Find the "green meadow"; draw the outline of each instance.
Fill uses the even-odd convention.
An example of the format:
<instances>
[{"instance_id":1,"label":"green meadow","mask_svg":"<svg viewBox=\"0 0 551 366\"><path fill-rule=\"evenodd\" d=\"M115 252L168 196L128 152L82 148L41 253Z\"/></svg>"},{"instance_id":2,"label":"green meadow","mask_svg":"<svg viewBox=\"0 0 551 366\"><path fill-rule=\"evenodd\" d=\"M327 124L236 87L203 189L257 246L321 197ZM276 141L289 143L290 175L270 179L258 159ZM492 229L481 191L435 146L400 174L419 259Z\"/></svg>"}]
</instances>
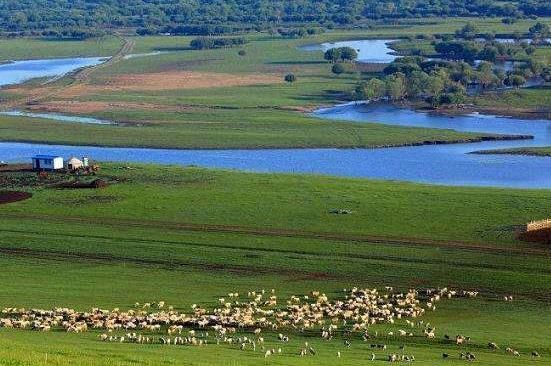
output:
<instances>
[{"instance_id":1,"label":"green meadow","mask_svg":"<svg viewBox=\"0 0 551 366\"><path fill-rule=\"evenodd\" d=\"M69 306L83 311L94 306L132 308L132 303L163 300L185 312L193 302L215 307L216 299L228 292L274 288L283 297L319 289L336 298L342 296L342 288L394 286L398 288L444 286L481 291L479 298L446 300L424 318L438 328L438 338L431 342L420 335L406 340L382 335L376 342L388 344L392 353L402 343L421 365L457 363L460 351L473 351L482 365L524 365L534 349L543 356L536 364L551 364L549 295L551 275L547 246L517 242L514 232L528 220L548 215L549 199L548 191L441 187L316 176L275 175L161 166L103 164L99 178L119 182L101 190L74 190L24 186L34 194L31 199L1 206L0 221L1 283L0 306L39 307ZM156 345L111 344L99 341L97 330L84 334L45 333L0 329L0 365L51 364L66 365L188 364L192 365L213 364L251 365L265 362L262 352L244 352L231 345L173 348ZM267 364L336 364L336 351L344 353L338 364L358 364L368 359L373 351L357 336L350 349L345 348L340 337L331 342L322 342L316 337L291 333L292 342L283 346L283 354L268 360ZM443 334L466 334L474 339L468 348L461 348L443 341ZM520 350L522 356L516 359L502 351L490 351L485 344L491 341ZM319 356L301 359L296 352L305 340L319 349ZM374 326L381 334L403 328L403 324ZM350 209L351 215L331 214L332 209ZM267 334L267 344L277 345L276 335ZM504 302L501 297L512 293L516 297L514 302ZM383 361L387 353L378 352L378 363ZM442 360L441 353L449 353L453 359ZM5 188L21 189L16 182Z\"/></svg>"}]
</instances>

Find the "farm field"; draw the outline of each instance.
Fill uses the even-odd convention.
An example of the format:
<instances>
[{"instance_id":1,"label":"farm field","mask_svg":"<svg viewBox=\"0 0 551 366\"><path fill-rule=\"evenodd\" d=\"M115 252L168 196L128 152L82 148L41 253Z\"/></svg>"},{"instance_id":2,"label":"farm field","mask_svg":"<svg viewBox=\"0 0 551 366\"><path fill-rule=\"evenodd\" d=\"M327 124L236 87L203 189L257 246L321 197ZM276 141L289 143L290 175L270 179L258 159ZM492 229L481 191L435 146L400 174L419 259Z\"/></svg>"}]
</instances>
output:
<instances>
[{"instance_id":1,"label":"farm field","mask_svg":"<svg viewBox=\"0 0 551 366\"><path fill-rule=\"evenodd\" d=\"M465 362L458 359L461 350L476 353L480 365L525 364L535 349L541 356L536 364L550 364L551 354L549 339L549 254L547 246L517 242L514 232L529 219L546 216L547 191L439 187L325 177L260 174L173 167L103 164L99 178L119 182L101 190L47 188L25 184L34 197L24 201L3 205L0 212L2 264L0 306L37 307L71 306L81 311L94 307L132 309L134 302L163 301L186 313L192 303L215 306L217 299L232 291L241 292L274 288L281 297L306 294L313 290L325 291L329 297L342 297L342 288L394 286L398 288L443 286L480 291L478 298L445 300L422 319L436 326L438 337L433 342L419 334L410 339L384 335L372 342L389 344L389 353L403 343L407 353L415 355L416 363L429 365ZM208 364L223 360L229 364L257 364L264 361L263 352L242 351L236 346L212 344L209 348L107 343L98 340L99 331L77 334L0 329L1 361L7 364L94 364L99 356L102 364L152 364L162 359L167 364ZM269 359L268 364L354 364L371 358L369 343L354 335L350 349L343 346L342 334L330 342L290 331L291 342L279 345L276 334L266 333L266 343L283 348L282 354ZM443 334L467 334L473 341L463 348L443 341ZM19 189L26 176L0 173L10 190ZM310 342L320 355L301 358L297 353L304 340ZM385 333L403 328L402 324L375 325L371 330ZM523 356L517 358L504 352L506 345L517 348ZM504 349L492 351L485 344L496 341ZM349 209L352 213L345 215L331 214L332 209ZM512 303L501 300L504 295L515 295ZM442 353L449 353L454 360L442 360ZM376 352L382 362L388 352ZM455 213L443 221L444 212Z\"/></svg>"}]
</instances>

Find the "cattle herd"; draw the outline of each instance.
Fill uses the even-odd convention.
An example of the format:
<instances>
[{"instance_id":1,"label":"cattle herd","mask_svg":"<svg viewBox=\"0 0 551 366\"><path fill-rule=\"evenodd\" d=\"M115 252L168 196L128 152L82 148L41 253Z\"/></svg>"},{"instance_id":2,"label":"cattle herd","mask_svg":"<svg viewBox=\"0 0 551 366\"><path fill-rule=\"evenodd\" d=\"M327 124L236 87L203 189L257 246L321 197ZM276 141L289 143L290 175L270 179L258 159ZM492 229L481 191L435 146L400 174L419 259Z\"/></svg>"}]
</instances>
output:
<instances>
[{"instance_id":1,"label":"cattle herd","mask_svg":"<svg viewBox=\"0 0 551 366\"><path fill-rule=\"evenodd\" d=\"M122 311L117 308L110 310L94 308L84 313L68 308L55 308L51 310L16 308L3 308L0 320L0 327L26 329L44 332L55 330L78 333L94 330L99 333L99 340L107 342L205 347L211 344L225 344L243 351L259 352L266 358L283 353L282 349L293 336L317 335L324 341L336 340L342 343L342 351L352 347L352 342L361 341L370 351L370 360L382 359L392 362L415 362L415 355L406 353L403 345L395 346L395 352L390 352L390 346L384 342L410 337L422 337L431 340L463 346L471 341L470 337L462 335L449 336L444 334L437 337L436 327L420 318L428 311L435 311L439 300L455 297L477 297L478 291L458 291L445 288L416 290L412 289L405 292L394 291L391 286L384 289L345 289L340 299L332 300L323 292L313 291L309 295L296 296L280 301L274 290L251 291L246 294L230 293L219 299L210 311L194 303L188 313L180 312L160 301L151 303L135 303L133 309ZM295 351L299 357L315 357L318 351L308 342L303 342ZM454 357L468 361L476 361L476 354L458 349L457 354L443 353L442 358ZM389 324L391 331L373 331L375 324ZM517 350L507 346L505 352L516 357L522 356ZM494 350L501 349L495 342L489 342L488 347ZM532 359L541 357L534 351L530 355ZM341 351L336 351L336 357L341 358Z\"/></svg>"}]
</instances>

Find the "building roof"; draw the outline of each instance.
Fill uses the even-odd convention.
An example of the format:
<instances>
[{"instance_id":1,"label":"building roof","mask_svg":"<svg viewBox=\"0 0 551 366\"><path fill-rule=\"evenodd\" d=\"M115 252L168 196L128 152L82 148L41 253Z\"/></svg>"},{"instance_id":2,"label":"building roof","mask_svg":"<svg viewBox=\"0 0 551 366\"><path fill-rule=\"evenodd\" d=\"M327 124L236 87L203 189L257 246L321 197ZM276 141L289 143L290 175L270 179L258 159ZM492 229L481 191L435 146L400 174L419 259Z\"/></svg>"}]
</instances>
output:
<instances>
[{"instance_id":1,"label":"building roof","mask_svg":"<svg viewBox=\"0 0 551 366\"><path fill-rule=\"evenodd\" d=\"M61 158L61 156L55 155L51 155L39 154L32 157L35 159L52 159Z\"/></svg>"}]
</instances>

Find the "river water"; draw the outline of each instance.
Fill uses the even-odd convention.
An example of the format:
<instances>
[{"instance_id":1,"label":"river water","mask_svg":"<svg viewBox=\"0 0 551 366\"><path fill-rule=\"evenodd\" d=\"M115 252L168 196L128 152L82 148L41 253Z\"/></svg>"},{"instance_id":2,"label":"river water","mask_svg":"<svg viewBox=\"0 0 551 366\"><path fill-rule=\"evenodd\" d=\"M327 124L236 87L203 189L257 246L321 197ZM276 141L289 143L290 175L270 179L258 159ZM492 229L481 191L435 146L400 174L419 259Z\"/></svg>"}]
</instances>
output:
<instances>
[{"instance_id":1,"label":"river water","mask_svg":"<svg viewBox=\"0 0 551 366\"><path fill-rule=\"evenodd\" d=\"M73 115L68 115L56 113L45 113L29 112L18 110L12 110L8 111L0 111L0 115L5 115L9 116L34 118L47 119L59 121L64 122L69 122L89 124L111 125L115 124L114 122L88 117L84 117Z\"/></svg>"},{"instance_id":2,"label":"river water","mask_svg":"<svg viewBox=\"0 0 551 366\"><path fill-rule=\"evenodd\" d=\"M21 83L36 78L43 78L45 77L52 78L61 76L78 69L85 67L93 66L103 62L107 59L99 57L90 57L86 58L71 58L49 59L28 60L16 61L0 64L0 87L2 86Z\"/></svg>"},{"instance_id":3,"label":"river water","mask_svg":"<svg viewBox=\"0 0 551 366\"><path fill-rule=\"evenodd\" d=\"M462 116L452 116L424 113L383 104L346 104L316 111L311 115L338 123L343 120L364 123L378 123L408 127L441 128L482 133L533 135L534 140L502 141L489 141L476 143L371 149L273 149L187 150L48 145L6 142L0 144L0 161L17 162L29 162L31 156L41 153L65 156L87 156L100 161L109 161L189 165L263 172L322 174L338 176L383 179L447 185L512 187L523 188L551 188L551 158L527 156L470 154L479 150L531 146L551 146L551 121L541 120L527 120L475 114ZM0 66L0 85L24 81L34 77L55 76L101 62L101 58L71 59L25 61ZM387 52L385 40L360 41L375 48L369 63L376 59L383 60ZM83 122L90 123L97 122L92 119ZM14 75L10 74L7 69L14 70ZM75 120L72 116L61 116Z\"/></svg>"},{"instance_id":4,"label":"river water","mask_svg":"<svg viewBox=\"0 0 551 366\"><path fill-rule=\"evenodd\" d=\"M320 174L339 176L384 179L448 185L512 187L523 188L551 188L551 158L514 155L489 155L471 154L471 152L484 149L551 145L551 122L512 119L495 116L472 115L455 117L423 113L382 104L378 105L347 105L321 110L313 114L317 117L331 119L338 123L343 120L351 120L363 123L376 122L395 125L417 127L450 128L460 131L469 131L510 134L529 134L534 136L534 140L505 141L490 141L474 143L371 149L317 149L193 150L123 148L48 145L17 143L0 143L0 160L16 162L28 161L32 155L42 153L75 156L87 155L94 159L106 161L132 162L203 166L207 167L236 169L248 171Z\"/></svg>"}]
</instances>

